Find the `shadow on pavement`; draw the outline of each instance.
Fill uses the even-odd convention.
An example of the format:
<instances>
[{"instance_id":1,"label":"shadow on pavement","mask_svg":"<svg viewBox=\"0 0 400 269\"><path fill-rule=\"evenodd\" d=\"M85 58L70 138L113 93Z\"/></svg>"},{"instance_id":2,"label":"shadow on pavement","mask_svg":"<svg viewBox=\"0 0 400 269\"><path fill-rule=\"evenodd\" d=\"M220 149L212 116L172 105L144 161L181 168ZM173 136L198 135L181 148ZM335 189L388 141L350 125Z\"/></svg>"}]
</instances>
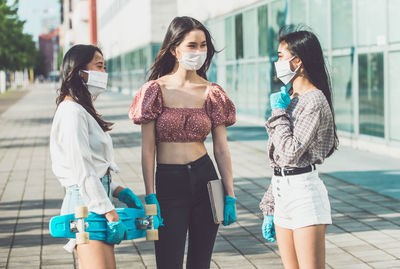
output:
<instances>
[{"instance_id":1,"label":"shadow on pavement","mask_svg":"<svg viewBox=\"0 0 400 269\"><path fill-rule=\"evenodd\" d=\"M372 171L341 171L329 173L330 175L341 179L353 184L362 186L368 189L393 198L400 200L400 170L374 170Z\"/></svg>"},{"instance_id":2,"label":"shadow on pavement","mask_svg":"<svg viewBox=\"0 0 400 269\"><path fill-rule=\"evenodd\" d=\"M21 205L21 210L35 210L43 208L43 204L45 203L46 210L47 209L52 209L61 208L62 200L63 199L48 199L44 200L24 200L20 206L21 201L5 202L0 203L0 212L5 211L14 210L18 210Z\"/></svg>"}]
</instances>

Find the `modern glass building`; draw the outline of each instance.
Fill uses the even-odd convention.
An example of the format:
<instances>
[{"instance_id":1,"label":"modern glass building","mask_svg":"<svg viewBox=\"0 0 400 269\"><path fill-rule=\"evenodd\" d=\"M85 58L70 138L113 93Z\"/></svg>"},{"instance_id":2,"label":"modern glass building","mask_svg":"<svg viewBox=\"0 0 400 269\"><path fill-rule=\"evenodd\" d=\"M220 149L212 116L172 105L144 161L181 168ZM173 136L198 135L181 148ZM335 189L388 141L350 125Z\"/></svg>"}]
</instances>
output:
<instances>
[{"instance_id":1,"label":"modern glass building","mask_svg":"<svg viewBox=\"0 0 400 269\"><path fill-rule=\"evenodd\" d=\"M244 1L235 1L242 3L232 8L228 0L224 11L219 8L219 15L200 18L211 31L217 47L221 52L217 54L209 72L209 79L222 85L236 104L239 115L261 121L267 117L270 110L268 97L271 92L278 90L281 84L275 77L273 63L277 57L277 34L280 28L286 24L304 24L310 27L319 38L329 67L332 80L335 112L337 127L342 138L348 138L353 145L367 148L376 147L389 154L394 150L400 151L400 120L397 116L396 108L400 99L400 32L397 27L400 23L400 1L396 0L267 0L257 1L249 0L247 5ZM121 84L136 91L144 78L144 71L149 68L159 45L153 43L151 47L143 48L143 52L138 48L110 60L113 84ZM195 9L191 14L180 14L179 5L190 5L190 1L170 0L177 5L177 15L188 15L196 17ZM213 10L213 6L203 5L207 9ZM125 58L123 65L119 57Z\"/></svg>"}]
</instances>

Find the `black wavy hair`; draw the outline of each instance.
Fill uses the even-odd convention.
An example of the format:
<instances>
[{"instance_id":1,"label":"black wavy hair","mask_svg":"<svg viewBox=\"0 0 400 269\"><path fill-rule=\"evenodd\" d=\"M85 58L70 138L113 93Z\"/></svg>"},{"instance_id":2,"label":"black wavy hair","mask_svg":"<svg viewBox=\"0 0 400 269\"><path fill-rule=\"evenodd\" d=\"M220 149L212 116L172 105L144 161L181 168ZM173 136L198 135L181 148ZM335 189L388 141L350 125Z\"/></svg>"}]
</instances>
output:
<instances>
[{"instance_id":1,"label":"black wavy hair","mask_svg":"<svg viewBox=\"0 0 400 269\"><path fill-rule=\"evenodd\" d=\"M68 50L64 57L62 65L62 82L61 87L58 91L58 96L56 100L57 107L63 101L66 96L70 96L76 102L80 104L97 122L104 131L110 131L113 123L104 121L94 108L91 95L83 80L79 74L79 70L87 70L87 64L91 62L94 56L96 51L103 55L101 51L98 47L91 45L80 45L82 44L74 46Z\"/></svg>"},{"instance_id":2,"label":"black wavy hair","mask_svg":"<svg viewBox=\"0 0 400 269\"><path fill-rule=\"evenodd\" d=\"M333 118L334 120L334 109L332 99L332 90L331 81L327 67L325 63L322 49L319 41L315 34L314 34L309 30L304 30L304 26L296 26L291 25L280 28L278 39L279 43L286 42L288 46L288 50L295 56L301 59L303 66L307 73L309 79L311 83L324 93L331 110ZM337 150L339 142L337 134L335 120L334 123L334 144L327 156L328 157L336 150Z\"/></svg>"},{"instance_id":3,"label":"black wavy hair","mask_svg":"<svg viewBox=\"0 0 400 269\"><path fill-rule=\"evenodd\" d=\"M191 31L196 30L200 30L204 32L206 38L207 48L207 57L203 65L197 72L198 75L205 79L207 79L206 73L211 63L212 58L216 51L212 41L212 38L209 32L203 24L197 20L191 17L184 16L180 17L175 17L170 24L168 28L161 47L150 70L151 73L148 80L154 80L165 75L171 73L175 65L176 60L175 56L171 54L170 50L176 48L183 40L185 35Z\"/></svg>"}]
</instances>

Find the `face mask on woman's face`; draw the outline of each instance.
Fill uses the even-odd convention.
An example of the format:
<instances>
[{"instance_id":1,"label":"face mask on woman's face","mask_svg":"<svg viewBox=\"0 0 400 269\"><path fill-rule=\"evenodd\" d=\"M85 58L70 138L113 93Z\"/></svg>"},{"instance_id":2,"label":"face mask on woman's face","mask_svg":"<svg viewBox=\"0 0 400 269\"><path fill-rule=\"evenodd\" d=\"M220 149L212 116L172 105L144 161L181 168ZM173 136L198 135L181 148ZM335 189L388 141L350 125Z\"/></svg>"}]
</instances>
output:
<instances>
[{"instance_id":1,"label":"face mask on woman's face","mask_svg":"<svg viewBox=\"0 0 400 269\"><path fill-rule=\"evenodd\" d=\"M178 60L180 64L184 69L189 70L195 71L200 69L203 65L204 64L207 57L207 51L201 51L197 52L181 52L181 58L182 59Z\"/></svg>"},{"instance_id":2,"label":"face mask on woman's face","mask_svg":"<svg viewBox=\"0 0 400 269\"><path fill-rule=\"evenodd\" d=\"M92 70L86 71L88 70L80 70L88 74L88 79L86 83L85 83L94 101L98 96L99 95L105 91L106 91L108 78L108 74L104 72L101 72Z\"/></svg>"},{"instance_id":3,"label":"face mask on woman's face","mask_svg":"<svg viewBox=\"0 0 400 269\"><path fill-rule=\"evenodd\" d=\"M292 60L297 56L293 56L293 57L287 60L283 60L275 62L275 67L277 76L285 85L289 83L293 78L296 75L297 71L300 67L301 66L297 67L293 72L291 69L290 65L290 61Z\"/></svg>"}]
</instances>

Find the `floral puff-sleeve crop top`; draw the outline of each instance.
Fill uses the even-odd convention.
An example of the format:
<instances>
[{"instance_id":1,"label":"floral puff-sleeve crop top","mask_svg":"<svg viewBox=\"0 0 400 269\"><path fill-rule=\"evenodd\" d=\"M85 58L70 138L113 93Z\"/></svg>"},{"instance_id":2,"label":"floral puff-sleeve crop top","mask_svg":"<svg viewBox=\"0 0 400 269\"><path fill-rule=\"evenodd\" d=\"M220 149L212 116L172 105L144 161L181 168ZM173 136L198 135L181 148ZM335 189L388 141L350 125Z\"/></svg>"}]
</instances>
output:
<instances>
[{"instance_id":1,"label":"floral puff-sleeve crop top","mask_svg":"<svg viewBox=\"0 0 400 269\"><path fill-rule=\"evenodd\" d=\"M202 108L176 108L164 106L161 87L156 81L149 81L143 85L135 97L129 110L129 118L136 124L146 123L155 120L156 138L156 143L165 142L204 142L209 132L216 127L222 124L229 126L234 124L236 120L236 112L234 104L228 97L223 89L217 84L213 83L208 87L206 99Z\"/></svg>"}]
</instances>

